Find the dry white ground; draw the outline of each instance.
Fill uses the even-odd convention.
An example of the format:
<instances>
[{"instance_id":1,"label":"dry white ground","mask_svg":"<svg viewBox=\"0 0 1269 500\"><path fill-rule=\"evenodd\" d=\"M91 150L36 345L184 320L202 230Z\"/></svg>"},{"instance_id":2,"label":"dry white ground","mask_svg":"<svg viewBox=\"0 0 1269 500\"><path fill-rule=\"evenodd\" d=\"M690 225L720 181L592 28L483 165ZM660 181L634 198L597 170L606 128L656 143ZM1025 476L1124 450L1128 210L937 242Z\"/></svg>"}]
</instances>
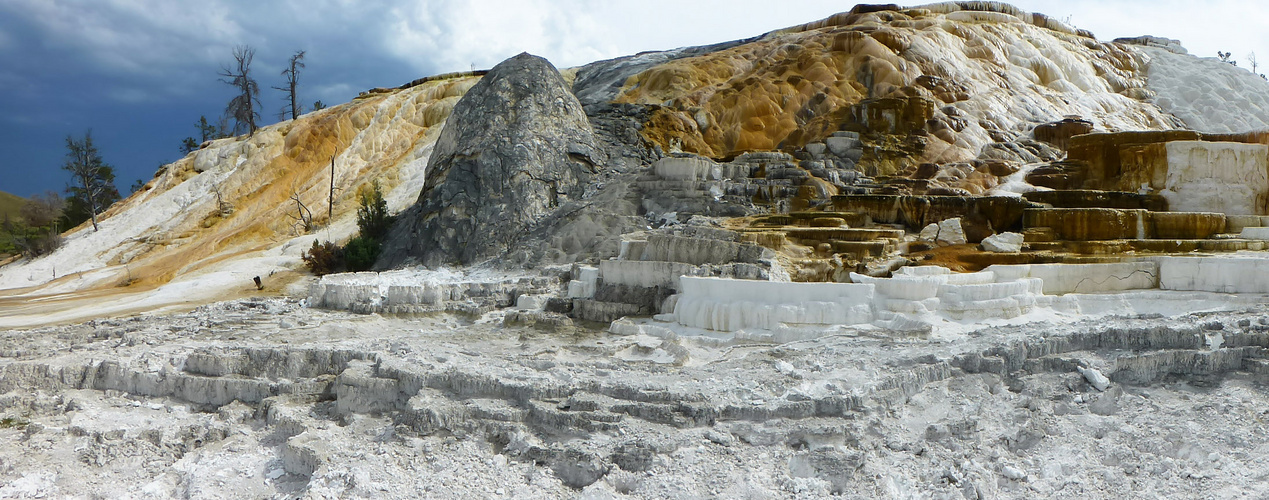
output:
<instances>
[{"instance_id":1,"label":"dry white ground","mask_svg":"<svg viewBox=\"0 0 1269 500\"><path fill-rule=\"evenodd\" d=\"M686 337L615 336L596 330L549 331L503 325L498 312L478 319L446 315L405 318L311 310L290 299L249 299L203 306L196 311L0 333L0 498L701 498L818 498L835 494L864 498L1103 498L1116 497L1205 498L1259 497L1269 490L1269 366L1260 358L1269 342L1269 309L1175 317L1116 317L1063 325L1036 324L987 328L950 340L892 337L883 332L834 336L788 344L719 344ZM1093 369L1111 379L1104 392L1092 386Z\"/></svg>"}]
</instances>

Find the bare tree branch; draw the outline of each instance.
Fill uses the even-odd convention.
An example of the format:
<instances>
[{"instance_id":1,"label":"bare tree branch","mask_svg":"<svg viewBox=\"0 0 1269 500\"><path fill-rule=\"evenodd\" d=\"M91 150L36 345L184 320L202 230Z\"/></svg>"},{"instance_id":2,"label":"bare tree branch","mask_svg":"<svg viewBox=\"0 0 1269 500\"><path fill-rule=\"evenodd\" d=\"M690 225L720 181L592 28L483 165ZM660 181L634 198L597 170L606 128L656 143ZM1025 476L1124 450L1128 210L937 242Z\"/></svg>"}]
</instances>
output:
<instances>
[{"instance_id":1,"label":"bare tree branch","mask_svg":"<svg viewBox=\"0 0 1269 500\"><path fill-rule=\"evenodd\" d=\"M287 93L286 99L289 103L290 118L295 119L301 111L297 93L299 69L305 68L305 64L302 62L305 55L305 51L299 50L289 60L288 68L282 71L281 75L286 77L286 87L271 87L274 89L283 91ZM279 119L285 120L287 115L288 107L284 106L279 113Z\"/></svg>"},{"instance_id":2,"label":"bare tree branch","mask_svg":"<svg viewBox=\"0 0 1269 500\"><path fill-rule=\"evenodd\" d=\"M313 227L313 216L311 211L301 200L298 192L293 185L290 199L296 203L296 215L288 213L287 216L293 220L292 227L302 234L312 231Z\"/></svg>"},{"instance_id":3,"label":"bare tree branch","mask_svg":"<svg viewBox=\"0 0 1269 500\"><path fill-rule=\"evenodd\" d=\"M258 97L259 89L257 82L250 76L250 66L254 57L255 50L245 44L233 48L234 66L222 66L220 81L236 88L239 93L227 104L226 115L235 121L233 132L240 135L245 127L247 133L252 134L258 128L256 123L259 116L257 110L260 106Z\"/></svg>"}]
</instances>

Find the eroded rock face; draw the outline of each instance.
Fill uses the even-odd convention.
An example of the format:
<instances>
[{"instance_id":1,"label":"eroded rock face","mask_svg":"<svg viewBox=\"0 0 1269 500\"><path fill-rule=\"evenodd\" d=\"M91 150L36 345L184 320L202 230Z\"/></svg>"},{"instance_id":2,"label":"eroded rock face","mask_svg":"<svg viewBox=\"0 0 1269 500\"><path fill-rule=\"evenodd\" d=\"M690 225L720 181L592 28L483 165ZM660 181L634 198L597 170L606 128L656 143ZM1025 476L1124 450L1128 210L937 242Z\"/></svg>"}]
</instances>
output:
<instances>
[{"instance_id":1,"label":"eroded rock face","mask_svg":"<svg viewBox=\"0 0 1269 500\"><path fill-rule=\"evenodd\" d=\"M381 264L394 265L414 259L428 267L451 263L470 264L506 253L541 219L569 200L579 200L598 168L606 162L606 156L596 145L589 120L554 66L542 58L523 53L496 65L455 107L430 157L426 183L416 204L401 221L410 228L390 241Z\"/></svg>"},{"instance_id":2,"label":"eroded rock face","mask_svg":"<svg viewBox=\"0 0 1269 500\"><path fill-rule=\"evenodd\" d=\"M1169 200L1169 205L1180 211L1206 211L1230 214L1265 214L1269 192L1269 147L1259 144L1245 144L1229 142L1175 141L1165 144L1167 167L1162 183L1157 182L1158 172L1151 176L1151 188L1160 189L1159 193Z\"/></svg>"},{"instance_id":3,"label":"eroded rock face","mask_svg":"<svg viewBox=\"0 0 1269 500\"><path fill-rule=\"evenodd\" d=\"M1094 129L1094 125L1091 121L1073 117L1069 117L1062 120L1036 126L1032 133L1036 140L1048 143L1065 150L1069 139L1074 136L1091 133Z\"/></svg>"},{"instance_id":4,"label":"eroded rock face","mask_svg":"<svg viewBox=\"0 0 1269 500\"><path fill-rule=\"evenodd\" d=\"M1234 215L1264 213L1269 194L1269 178L1266 165L1269 160L1269 148L1264 143L1266 139L1258 134L1200 134L1189 131L1167 131L1163 132L1131 132L1081 135L1071 139L1071 159L1083 162L1087 165L1084 184L1095 188L1143 193L1161 196L1172 210L1216 212Z\"/></svg>"}]
</instances>

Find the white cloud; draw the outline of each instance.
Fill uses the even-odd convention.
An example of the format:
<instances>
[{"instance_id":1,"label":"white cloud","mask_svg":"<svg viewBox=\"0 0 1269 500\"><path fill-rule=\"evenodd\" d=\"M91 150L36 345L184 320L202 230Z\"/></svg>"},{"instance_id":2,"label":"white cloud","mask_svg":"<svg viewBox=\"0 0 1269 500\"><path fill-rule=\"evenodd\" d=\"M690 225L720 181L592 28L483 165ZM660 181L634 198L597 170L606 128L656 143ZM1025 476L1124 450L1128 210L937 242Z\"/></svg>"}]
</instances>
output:
<instances>
[{"instance_id":1,"label":"white cloud","mask_svg":"<svg viewBox=\"0 0 1269 500\"><path fill-rule=\"evenodd\" d=\"M707 44L758 35L768 31L825 17L843 8L840 2L816 1L799 3L796 7L778 6L769 1L691 2L656 0L642 2L636 7L620 2L606 2L530 0L520 1L490 0L444 0L436 2L419 2L396 5L390 9L388 29L380 31L382 44L391 53L419 69L437 68L441 71L469 70L472 64L485 69L506 58L525 51L546 57L561 68L648 50L668 49L686 45Z\"/></svg>"}]
</instances>

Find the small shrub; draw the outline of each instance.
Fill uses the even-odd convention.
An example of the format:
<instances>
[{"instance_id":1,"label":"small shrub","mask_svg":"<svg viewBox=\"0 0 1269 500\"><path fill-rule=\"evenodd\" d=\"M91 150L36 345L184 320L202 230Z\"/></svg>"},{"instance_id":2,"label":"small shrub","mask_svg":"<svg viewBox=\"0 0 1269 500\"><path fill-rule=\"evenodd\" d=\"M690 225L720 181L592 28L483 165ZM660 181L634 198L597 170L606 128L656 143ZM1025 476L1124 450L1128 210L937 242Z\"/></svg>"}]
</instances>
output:
<instances>
[{"instance_id":1,"label":"small shrub","mask_svg":"<svg viewBox=\"0 0 1269 500\"><path fill-rule=\"evenodd\" d=\"M376 181L369 187L365 187L358 192L360 205L357 212L358 235L347 242L342 248L330 242L319 243L315 241L313 246L301 256L313 274L324 275L346 269L350 271L366 271L372 268L380 254L382 241L386 236L395 218L388 214L388 209L379 186Z\"/></svg>"},{"instance_id":2,"label":"small shrub","mask_svg":"<svg viewBox=\"0 0 1269 500\"><path fill-rule=\"evenodd\" d=\"M344 247L344 257L345 263L350 271L366 271L372 268L380 253L381 249L381 245L379 241L362 235L359 235L348 242Z\"/></svg>"},{"instance_id":3,"label":"small shrub","mask_svg":"<svg viewBox=\"0 0 1269 500\"><path fill-rule=\"evenodd\" d=\"M389 215L386 201L383 197L379 184L376 180L369 189L363 187L359 193L360 206L357 211L357 220L360 236L372 239L376 241L382 241L387 234L396 217Z\"/></svg>"},{"instance_id":4,"label":"small shrub","mask_svg":"<svg viewBox=\"0 0 1269 500\"><path fill-rule=\"evenodd\" d=\"M306 251L301 256L307 267L315 274L320 276L339 271L344 265L344 252L340 247L331 242L327 241L319 244L315 239L312 247Z\"/></svg>"}]
</instances>

